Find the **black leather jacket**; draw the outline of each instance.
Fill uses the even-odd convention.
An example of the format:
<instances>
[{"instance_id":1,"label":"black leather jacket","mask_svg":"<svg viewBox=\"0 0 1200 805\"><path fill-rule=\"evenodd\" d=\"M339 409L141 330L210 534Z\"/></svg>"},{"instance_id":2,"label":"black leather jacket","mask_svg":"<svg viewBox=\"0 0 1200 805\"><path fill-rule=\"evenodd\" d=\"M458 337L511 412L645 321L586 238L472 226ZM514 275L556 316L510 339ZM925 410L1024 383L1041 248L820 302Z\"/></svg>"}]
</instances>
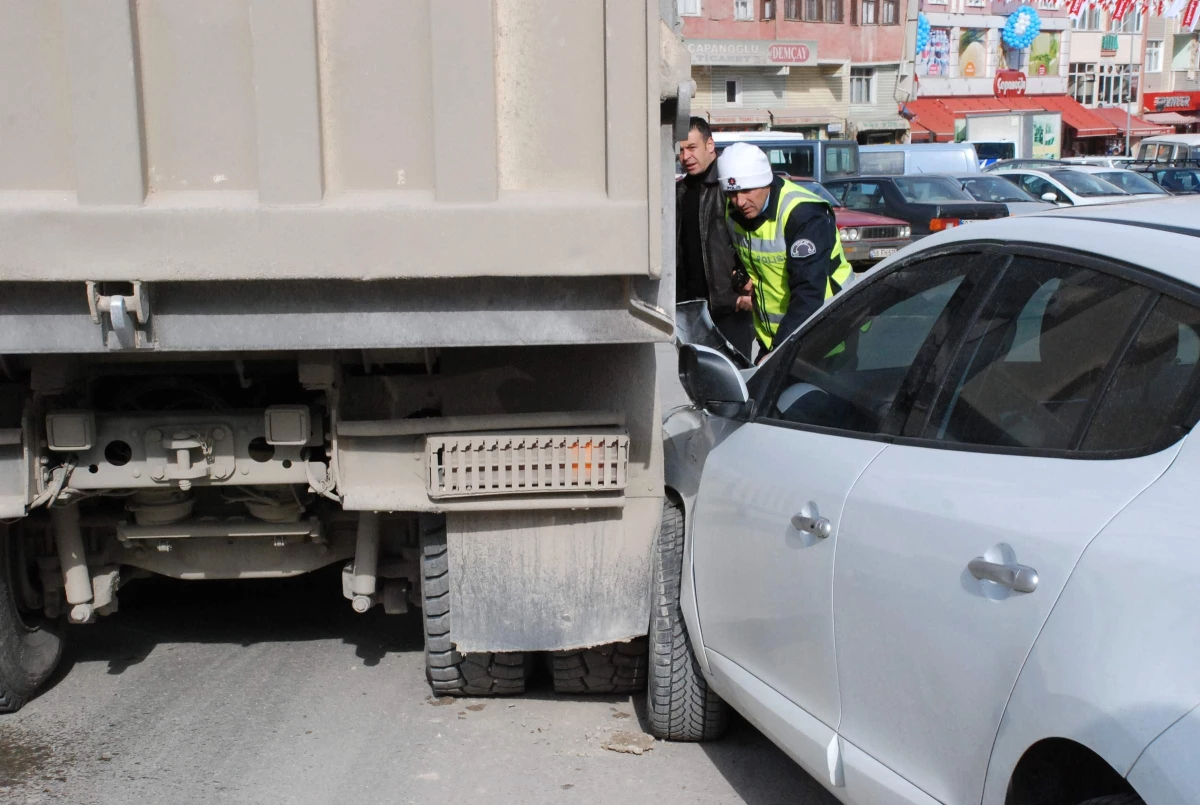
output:
<instances>
[{"instance_id":1,"label":"black leather jacket","mask_svg":"<svg viewBox=\"0 0 1200 805\"><path fill-rule=\"evenodd\" d=\"M733 249L725 218L726 201L719 187L716 160L702 177L700 204L700 227L704 267L709 291L709 307L715 317L733 312L736 296L732 288L732 276L737 264L737 258ZM676 216L677 270L682 270L682 251L679 244L681 202L686 183L681 179L676 186Z\"/></svg>"}]
</instances>

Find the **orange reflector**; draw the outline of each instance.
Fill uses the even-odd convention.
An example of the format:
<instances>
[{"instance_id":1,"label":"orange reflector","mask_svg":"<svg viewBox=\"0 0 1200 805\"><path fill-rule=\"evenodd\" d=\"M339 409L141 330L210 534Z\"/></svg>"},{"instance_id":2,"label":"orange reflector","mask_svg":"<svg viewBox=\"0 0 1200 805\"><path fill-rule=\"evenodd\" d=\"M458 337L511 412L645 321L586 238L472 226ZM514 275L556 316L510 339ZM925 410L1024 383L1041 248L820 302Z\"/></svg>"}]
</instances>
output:
<instances>
[{"instance_id":1,"label":"orange reflector","mask_svg":"<svg viewBox=\"0 0 1200 805\"><path fill-rule=\"evenodd\" d=\"M945 218L936 218L931 219L929 227L931 232L937 232L956 227L961 224L961 219Z\"/></svg>"}]
</instances>

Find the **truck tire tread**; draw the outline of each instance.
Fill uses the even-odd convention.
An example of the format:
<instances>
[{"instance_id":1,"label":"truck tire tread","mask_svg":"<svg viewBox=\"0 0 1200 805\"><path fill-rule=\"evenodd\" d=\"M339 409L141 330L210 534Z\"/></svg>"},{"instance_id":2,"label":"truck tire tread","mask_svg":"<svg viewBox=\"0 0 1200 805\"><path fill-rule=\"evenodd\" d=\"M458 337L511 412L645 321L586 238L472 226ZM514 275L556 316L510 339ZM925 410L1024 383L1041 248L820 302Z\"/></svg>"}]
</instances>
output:
<instances>
[{"instance_id":1,"label":"truck tire tread","mask_svg":"<svg viewBox=\"0 0 1200 805\"><path fill-rule=\"evenodd\" d=\"M471 696L514 695L524 693L532 656L523 652L504 653L494 652L464 654L457 651L450 637L450 599L448 554L444 516L421 515L422 592L425 633L427 678L434 693L440 696Z\"/></svg>"},{"instance_id":2,"label":"truck tire tread","mask_svg":"<svg viewBox=\"0 0 1200 805\"><path fill-rule=\"evenodd\" d=\"M60 622L44 620L39 613L23 616L17 605L14 576L17 551L13 529L0 526L0 713L12 713L18 711L34 696L55 670L61 657L64 644L64 631Z\"/></svg>"},{"instance_id":3,"label":"truck tire tread","mask_svg":"<svg viewBox=\"0 0 1200 805\"><path fill-rule=\"evenodd\" d=\"M580 650L554 652L551 657L551 668L555 692L567 694L620 694L640 692L645 689L649 661L646 637L623 642L611 643Z\"/></svg>"}]
</instances>

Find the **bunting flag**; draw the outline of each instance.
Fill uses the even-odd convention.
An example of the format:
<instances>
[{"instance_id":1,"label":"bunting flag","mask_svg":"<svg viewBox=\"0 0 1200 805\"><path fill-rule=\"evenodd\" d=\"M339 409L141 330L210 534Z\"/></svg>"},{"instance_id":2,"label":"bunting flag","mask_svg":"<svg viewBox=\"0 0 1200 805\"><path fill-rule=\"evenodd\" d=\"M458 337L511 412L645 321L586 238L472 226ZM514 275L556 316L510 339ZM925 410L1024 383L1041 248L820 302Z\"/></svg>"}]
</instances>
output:
<instances>
[{"instance_id":1,"label":"bunting flag","mask_svg":"<svg viewBox=\"0 0 1200 805\"><path fill-rule=\"evenodd\" d=\"M1134 0L1117 0L1116 5L1111 15L1112 20L1119 23L1134 4Z\"/></svg>"},{"instance_id":2,"label":"bunting flag","mask_svg":"<svg viewBox=\"0 0 1200 805\"><path fill-rule=\"evenodd\" d=\"M1200 0L1188 0L1188 1L1181 20L1181 26L1183 30L1189 31L1193 30L1197 21L1197 13L1200 8Z\"/></svg>"},{"instance_id":3,"label":"bunting flag","mask_svg":"<svg viewBox=\"0 0 1200 805\"><path fill-rule=\"evenodd\" d=\"M1172 0L1171 4L1167 9L1163 15L1166 18L1177 18L1183 10L1188 0Z\"/></svg>"},{"instance_id":4,"label":"bunting flag","mask_svg":"<svg viewBox=\"0 0 1200 805\"><path fill-rule=\"evenodd\" d=\"M1069 15L1071 19L1077 19L1083 11L1085 4L1085 0L1069 0L1068 11L1069 9Z\"/></svg>"}]
</instances>

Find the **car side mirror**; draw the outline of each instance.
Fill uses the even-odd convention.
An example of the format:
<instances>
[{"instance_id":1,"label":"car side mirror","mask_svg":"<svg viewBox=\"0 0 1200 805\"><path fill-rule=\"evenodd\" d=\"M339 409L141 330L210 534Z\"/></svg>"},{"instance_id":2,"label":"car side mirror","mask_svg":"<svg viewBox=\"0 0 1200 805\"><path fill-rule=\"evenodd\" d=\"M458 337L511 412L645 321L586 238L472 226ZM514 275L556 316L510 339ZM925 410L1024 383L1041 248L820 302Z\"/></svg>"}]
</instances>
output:
<instances>
[{"instance_id":1,"label":"car side mirror","mask_svg":"<svg viewBox=\"0 0 1200 805\"><path fill-rule=\"evenodd\" d=\"M1048 202L1055 203L1058 201L1058 195L1053 192L1046 192L1041 195L1041 199Z\"/></svg>"},{"instance_id":2,"label":"car side mirror","mask_svg":"<svg viewBox=\"0 0 1200 805\"><path fill-rule=\"evenodd\" d=\"M745 382L736 365L727 357L715 349L695 344L684 344L679 347L678 370L681 383L689 398L696 407L720 417L735 417L744 409L749 401L749 393Z\"/></svg>"}]
</instances>

